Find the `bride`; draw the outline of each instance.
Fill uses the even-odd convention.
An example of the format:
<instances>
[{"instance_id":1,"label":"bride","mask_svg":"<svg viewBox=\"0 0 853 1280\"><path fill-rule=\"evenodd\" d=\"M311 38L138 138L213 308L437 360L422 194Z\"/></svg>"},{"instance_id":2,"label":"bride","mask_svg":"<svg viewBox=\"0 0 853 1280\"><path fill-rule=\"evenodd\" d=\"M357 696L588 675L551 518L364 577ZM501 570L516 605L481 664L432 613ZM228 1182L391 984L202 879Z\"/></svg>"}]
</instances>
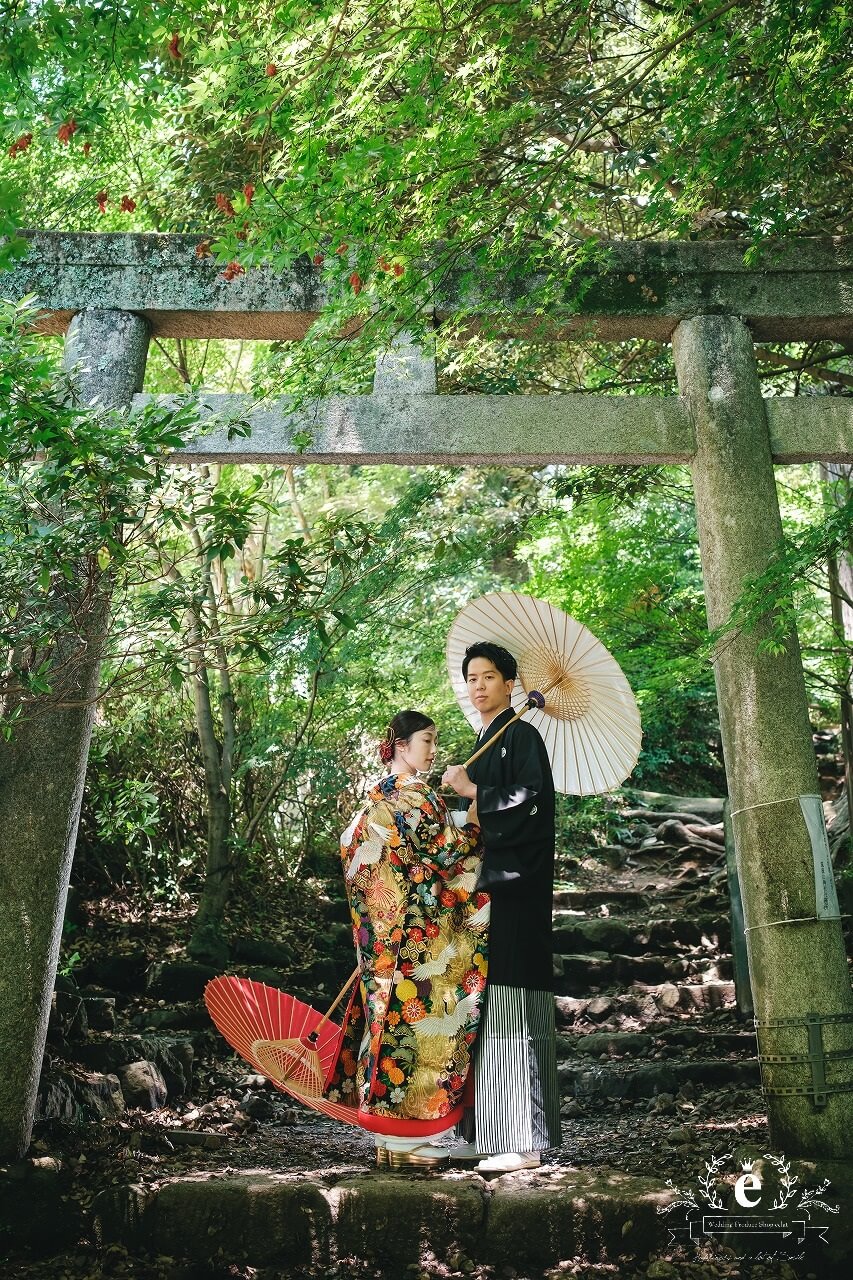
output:
<instances>
[{"instance_id":1,"label":"bride","mask_svg":"<svg viewBox=\"0 0 853 1280\"><path fill-rule=\"evenodd\" d=\"M339 1055L324 1089L328 1100L358 1109L358 1123L376 1134L378 1164L436 1166L447 1162L447 1149L430 1144L428 1138L448 1131L461 1117L486 979L489 896L474 891L482 853L474 806L457 826L441 797L423 780L435 760L437 737L435 723L421 712L406 710L394 717L378 750L389 772L369 790L366 800L341 837L341 855L360 973Z\"/></svg>"}]
</instances>

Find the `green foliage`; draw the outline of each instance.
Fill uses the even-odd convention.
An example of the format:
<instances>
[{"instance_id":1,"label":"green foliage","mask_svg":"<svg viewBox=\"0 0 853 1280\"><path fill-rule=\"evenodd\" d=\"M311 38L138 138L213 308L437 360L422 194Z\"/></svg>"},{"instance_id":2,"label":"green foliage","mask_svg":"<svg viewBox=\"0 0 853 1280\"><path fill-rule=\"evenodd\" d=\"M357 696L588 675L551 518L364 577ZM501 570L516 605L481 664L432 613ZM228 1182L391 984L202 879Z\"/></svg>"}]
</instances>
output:
<instances>
[{"instance_id":1,"label":"green foliage","mask_svg":"<svg viewBox=\"0 0 853 1280\"><path fill-rule=\"evenodd\" d=\"M0 303L0 572L0 643L8 663L0 674L0 692L10 697L9 716L20 712L22 699L37 698L53 692L52 637L74 634L103 581L115 588L125 582L136 549L145 536L147 505L162 482L166 454L183 443L195 425L195 411L186 405L171 411L152 405L136 416L80 407L75 400L72 381L57 366L56 352L33 332L36 310L30 298L17 303Z\"/></svg>"},{"instance_id":2,"label":"green foliage","mask_svg":"<svg viewBox=\"0 0 853 1280\"><path fill-rule=\"evenodd\" d=\"M619 835L619 815L611 797L601 796L569 797L557 795L557 873L565 879L572 880L570 860L581 861L584 857L595 854L596 846L614 842Z\"/></svg>"},{"instance_id":3,"label":"green foliage","mask_svg":"<svg viewBox=\"0 0 853 1280\"><path fill-rule=\"evenodd\" d=\"M0 170L10 222L91 230L191 230L210 236L218 262L285 267L298 260L321 281L329 302L308 343L284 347L276 356L275 379L299 394L355 385L369 376L373 354L401 324L424 334L436 295L454 293L495 334L519 302L543 317L575 309L601 256L599 241L616 236L744 236L758 262L763 241L780 235L849 233L847 132L851 111L850 60L853 17L837 0L607 1L569 6L544 0L397 1L379 7L366 0L261 0L250 8L233 0L39 0L19 0L0 15L0 91L5 102ZM449 363L453 334L438 335Z\"/></svg>"},{"instance_id":4,"label":"green foliage","mask_svg":"<svg viewBox=\"0 0 853 1280\"><path fill-rule=\"evenodd\" d=\"M57 969L57 973L63 977L70 977L73 973L74 969L80 961L82 957L80 952L75 950L69 956L67 954Z\"/></svg>"},{"instance_id":5,"label":"green foliage","mask_svg":"<svg viewBox=\"0 0 853 1280\"><path fill-rule=\"evenodd\" d=\"M464 594L501 583L493 563L509 556L541 487L528 473L421 471L387 468L309 468L291 475L279 468L226 467L174 473L159 498L164 513L180 510L180 523L157 523L138 582L117 608L116 629L122 643L105 676L111 690L94 740L78 859L81 876L133 886L147 896L198 891L207 838L208 785L195 683L201 676L209 695L216 749L231 799L230 860L236 885L336 869L338 835L366 782L378 769L375 746L390 716L404 705L425 705L443 726L443 750L463 759L471 735L441 673L446 632Z\"/></svg>"},{"instance_id":6,"label":"green foliage","mask_svg":"<svg viewBox=\"0 0 853 1280\"><path fill-rule=\"evenodd\" d=\"M786 468L788 483L782 491L783 535L764 572L748 581L727 622L710 635L705 645L709 654L741 632L756 633L759 650L773 655L785 652L791 630L796 629L804 655L807 678L812 684L812 702L833 721L837 715L837 701L849 680L850 658L849 635L834 633L829 606L830 584L826 577L827 562L849 557L853 546L853 501L847 480L846 490L834 500L823 490L811 468ZM853 599L843 596L846 609L853 607Z\"/></svg>"},{"instance_id":7,"label":"green foliage","mask_svg":"<svg viewBox=\"0 0 853 1280\"><path fill-rule=\"evenodd\" d=\"M593 468L555 475L554 488L563 501L532 525L530 541L521 548L532 569L524 590L551 601L588 625L603 640L622 667L637 697L643 724L643 750L633 779L641 784L653 781L667 791L716 789L720 784L720 761L713 673L704 653L705 618L692 497L685 473L671 467L620 472L617 484L612 484L611 468Z\"/></svg>"}]
</instances>

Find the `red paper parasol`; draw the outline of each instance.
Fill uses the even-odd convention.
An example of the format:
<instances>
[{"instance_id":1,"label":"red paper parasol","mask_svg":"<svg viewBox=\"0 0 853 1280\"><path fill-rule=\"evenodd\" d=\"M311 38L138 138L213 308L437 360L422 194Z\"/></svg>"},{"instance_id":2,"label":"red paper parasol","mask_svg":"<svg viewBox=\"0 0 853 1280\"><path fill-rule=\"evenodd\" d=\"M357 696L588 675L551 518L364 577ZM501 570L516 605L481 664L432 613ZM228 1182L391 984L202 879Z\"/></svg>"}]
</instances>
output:
<instances>
[{"instance_id":1,"label":"red paper parasol","mask_svg":"<svg viewBox=\"0 0 853 1280\"><path fill-rule=\"evenodd\" d=\"M463 1111L462 1103L447 1115L433 1120L410 1120L371 1114L356 1107L332 1102L323 1096L323 1087L338 1057L344 1027L328 1020L328 1015L281 991L251 979L234 976L220 976L208 983L204 995L208 1012L219 1031L238 1053L277 1088L309 1107L341 1122L379 1134L426 1137L445 1131L461 1120Z\"/></svg>"},{"instance_id":2,"label":"red paper parasol","mask_svg":"<svg viewBox=\"0 0 853 1280\"><path fill-rule=\"evenodd\" d=\"M322 1086L338 1055L343 1028L312 1007L279 990L247 978L220 976L208 983L204 996L208 1011L218 1029L243 1058L281 1090L312 1108L341 1121L360 1127L357 1109L331 1102L322 1096ZM311 1060L315 1054L319 1069L312 1069ZM307 1038L319 1029L316 1043ZM303 1050L294 1052L297 1045Z\"/></svg>"}]
</instances>

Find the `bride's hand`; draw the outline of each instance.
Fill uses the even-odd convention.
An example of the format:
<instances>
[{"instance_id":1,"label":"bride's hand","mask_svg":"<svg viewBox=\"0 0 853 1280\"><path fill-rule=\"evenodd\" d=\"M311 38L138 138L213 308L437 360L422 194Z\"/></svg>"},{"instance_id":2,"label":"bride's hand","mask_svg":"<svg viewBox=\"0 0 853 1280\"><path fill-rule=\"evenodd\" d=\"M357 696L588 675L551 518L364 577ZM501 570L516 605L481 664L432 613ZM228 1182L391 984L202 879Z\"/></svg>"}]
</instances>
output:
<instances>
[{"instance_id":1,"label":"bride's hand","mask_svg":"<svg viewBox=\"0 0 853 1280\"><path fill-rule=\"evenodd\" d=\"M479 825L479 819L478 817L476 797L468 808L466 821L470 824Z\"/></svg>"}]
</instances>

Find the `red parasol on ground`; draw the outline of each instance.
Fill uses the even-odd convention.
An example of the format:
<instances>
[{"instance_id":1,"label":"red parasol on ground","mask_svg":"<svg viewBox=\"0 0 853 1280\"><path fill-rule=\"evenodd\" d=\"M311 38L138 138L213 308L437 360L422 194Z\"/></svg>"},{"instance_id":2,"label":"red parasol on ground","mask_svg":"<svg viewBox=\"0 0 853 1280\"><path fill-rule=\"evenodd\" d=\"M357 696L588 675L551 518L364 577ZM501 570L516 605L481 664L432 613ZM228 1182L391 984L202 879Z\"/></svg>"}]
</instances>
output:
<instances>
[{"instance_id":1,"label":"red parasol on ground","mask_svg":"<svg viewBox=\"0 0 853 1280\"><path fill-rule=\"evenodd\" d=\"M309 1107L341 1122L375 1133L398 1136L427 1137L443 1132L461 1121L464 1108L462 1102L447 1115L433 1120L409 1120L377 1115L328 1100L322 1091L337 1059L346 1025L330 1022L329 1015L352 984L350 979L326 1014L281 991L251 979L228 975L217 977L207 984L204 995L207 1010L221 1034L253 1068L266 1077L274 1086Z\"/></svg>"},{"instance_id":2,"label":"red parasol on ground","mask_svg":"<svg viewBox=\"0 0 853 1280\"><path fill-rule=\"evenodd\" d=\"M204 995L208 1012L220 1032L245 1060L281 1090L312 1108L341 1121L359 1126L357 1109L331 1102L321 1095L324 1083L338 1056L344 1027L328 1020L328 1015L279 990L247 978L221 975L208 983ZM316 1032L316 1040L309 1039Z\"/></svg>"}]
</instances>

